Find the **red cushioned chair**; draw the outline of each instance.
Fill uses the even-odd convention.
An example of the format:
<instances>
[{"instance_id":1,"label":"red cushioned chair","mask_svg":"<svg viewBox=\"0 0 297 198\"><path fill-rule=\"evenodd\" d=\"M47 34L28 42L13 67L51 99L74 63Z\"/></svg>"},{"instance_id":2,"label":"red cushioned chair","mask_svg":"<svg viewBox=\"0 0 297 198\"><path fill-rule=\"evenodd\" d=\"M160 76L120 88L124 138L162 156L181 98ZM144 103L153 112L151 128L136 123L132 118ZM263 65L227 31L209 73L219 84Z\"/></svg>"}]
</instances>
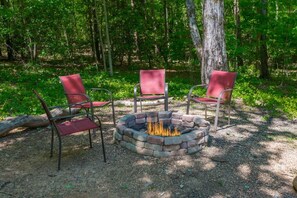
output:
<instances>
[{"instance_id":1,"label":"red cushioned chair","mask_svg":"<svg viewBox=\"0 0 297 198\"><path fill-rule=\"evenodd\" d=\"M90 97L86 93L80 74L72 74L74 75L62 76L59 77L64 89L65 94L69 105L69 108L82 108L87 110L91 109L91 114L94 115L94 108L106 106L106 105L111 104L112 110L113 122L115 126L115 119L114 104L112 96L112 94L109 90L101 88L91 88L91 91L103 91L109 95L109 100L107 101L92 101Z\"/></svg>"},{"instance_id":2,"label":"red cushioned chair","mask_svg":"<svg viewBox=\"0 0 297 198\"><path fill-rule=\"evenodd\" d=\"M142 101L147 100L153 100L164 99L164 108L166 112L168 109L168 85L165 81L165 69L160 69L158 70L140 70L140 83L134 86L134 111L136 114L137 110L137 101L140 101L141 110L142 112ZM139 92L138 94L138 90L139 86L140 88Z\"/></svg>"},{"instance_id":3,"label":"red cushioned chair","mask_svg":"<svg viewBox=\"0 0 297 198\"><path fill-rule=\"evenodd\" d=\"M87 131L88 129L89 137L90 148L92 148L92 142L90 130L100 129L101 139L103 152L104 162L106 162L106 158L105 151L103 135L102 130L101 123L98 117L96 116L95 116L98 122L98 124L94 122L91 118L92 115L88 114L89 113L84 114L80 114L64 116L59 116L53 117L49 110L48 106L47 105L40 95L34 90L33 91L35 95L36 95L45 111L49 121L51 128L52 135L51 138L51 148L50 157L54 156L53 155L54 130L55 130L58 137L59 143L59 153L58 166L58 170L60 170L61 162L62 139L62 137L73 134L78 132ZM79 115L79 118L75 119L72 118L78 117Z\"/></svg>"},{"instance_id":4,"label":"red cushioned chair","mask_svg":"<svg viewBox=\"0 0 297 198\"><path fill-rule=\"evenodd\" d=\"M218 117L220 105L224 105L228 106L228 123L230 126L230 107L232 95L233 88L235 83L235 81L237 74L236 72L230 72L213 70L213 71L210 77L209 84L207 85L205 84L193 86L190 90L188 94L187 101L187 114L189 114L190 101L191 102L192 101L196 103L200 103L205 105L205 118L207 118L207 105L214 105L216 106L216 110L214 126L214 131L217 131ZM206 95L205 97L201 97L193 95L193 90L198 87L203 87L207 88Z\"/></svg>"}]
</instances>

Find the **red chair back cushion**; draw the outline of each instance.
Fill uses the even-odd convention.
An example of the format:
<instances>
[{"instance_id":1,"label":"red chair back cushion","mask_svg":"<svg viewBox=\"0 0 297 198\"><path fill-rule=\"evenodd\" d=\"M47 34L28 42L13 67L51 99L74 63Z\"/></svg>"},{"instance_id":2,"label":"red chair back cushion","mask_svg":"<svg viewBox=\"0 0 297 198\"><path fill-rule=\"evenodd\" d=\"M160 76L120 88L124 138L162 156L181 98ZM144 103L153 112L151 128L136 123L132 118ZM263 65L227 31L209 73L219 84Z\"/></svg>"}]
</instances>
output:
<instances>
[{"instance_id":1,"label":"red chair back cushion","mask_svg":"<svg viewBox=\"0 0 297 198\"><path fill-rule=\"evenodd\" d=\"M237 74L236 72L230 72L213 70L212 74L211 75L207 91L207 96L210 97L218 98L221 91L229 88L233 89L235 81ZM223 95L223 99L225 100L229 100L231 96L231 94L229 93L227 93Z\"/></svg>"},{"instance_id":2,"label":"red chair back cushion","mask_svg":"<svg viewBox=\"0 0 297 198\"><path fill-rule=\"evenodd\" d=\"M86 94L86 92L81 78L79 74L72 74L74 75L62 76L59 77L64 89L64 90L66 94ZM66 95L67 99L69 103L76 103L81 102L86 100L86 97L78 95L74 95L72 96L70 95Z\"/></svg>"},{"instance_id":3,"label":"red chair back cushion","mask_svg":"<svg viewBox=\"0 0 297 198\"><path fill-rule=\"evenodd\" d=\"M144 94L164 94L165 84L165 69L162 69L158 70L140 70L140 85L141 93Z\"/></svg>"}]
</instances>

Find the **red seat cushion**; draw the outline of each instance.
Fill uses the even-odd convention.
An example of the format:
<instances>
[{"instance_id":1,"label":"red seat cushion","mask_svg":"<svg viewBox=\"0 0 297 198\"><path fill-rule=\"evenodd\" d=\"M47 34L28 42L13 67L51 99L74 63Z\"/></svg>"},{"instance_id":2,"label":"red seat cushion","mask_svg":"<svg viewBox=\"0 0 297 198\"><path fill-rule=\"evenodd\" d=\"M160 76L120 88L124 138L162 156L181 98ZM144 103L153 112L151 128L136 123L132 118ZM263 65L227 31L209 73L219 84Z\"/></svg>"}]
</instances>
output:
<instances>
[{"instance_id":1,"label":"red seat cushion","mask_svg":"<svg viewBox=\"0 0 297 198\"><path fill-rule=\"evenodd\" d=\"M64 122L60 124L57 124L57 127L62 137L63 136L71 134L82 131L98 128L98 125L94 122L88 118L86 118L82 119L69 121Z\"/></svg>"},{"instance_id":2,"label":"red seat cushion","mask_svg":"<svg viewBox=\"0 0 297 198\"><path fill-rule=\"evenodd\" d=\"M192 100L199 103L210 104L216 104L218 100L217 99L209 98L192 98ZM226 101L222 100L221 99L220 104L224 104L224 102Z\"/></svg>"},{"instance_id":3,"label":"red seat cushion","mask_svg":"<svg viewBox=\"0 0 297 198\"><path fill-rule=\"evenodd\" d=\"M92 101L93 107L101 107L106 105L110 103L111 102L104 102L94 101L93 103ZM72 107L83 108L91 108L91 104L89 103L84 103L80 105L75 105Z\"/></svg>"}]
</instances>

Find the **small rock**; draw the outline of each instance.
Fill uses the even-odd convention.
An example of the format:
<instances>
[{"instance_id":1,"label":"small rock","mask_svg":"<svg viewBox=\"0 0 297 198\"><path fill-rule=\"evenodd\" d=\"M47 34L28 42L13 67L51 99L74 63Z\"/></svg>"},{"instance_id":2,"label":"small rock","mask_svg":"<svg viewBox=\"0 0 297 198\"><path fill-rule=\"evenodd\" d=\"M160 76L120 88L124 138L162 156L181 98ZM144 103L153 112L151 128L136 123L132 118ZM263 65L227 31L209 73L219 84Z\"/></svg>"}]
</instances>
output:
<instances>
[{"instance_id":1,"label":"small rock","mask_svg":"<svg viewBox=\"0 0 297 198\"><path fill-rule=\"evenodd\" d=\"M182 184L181 183L180 188L183 188L185 186Z\"/></svg>"}]
</instances>

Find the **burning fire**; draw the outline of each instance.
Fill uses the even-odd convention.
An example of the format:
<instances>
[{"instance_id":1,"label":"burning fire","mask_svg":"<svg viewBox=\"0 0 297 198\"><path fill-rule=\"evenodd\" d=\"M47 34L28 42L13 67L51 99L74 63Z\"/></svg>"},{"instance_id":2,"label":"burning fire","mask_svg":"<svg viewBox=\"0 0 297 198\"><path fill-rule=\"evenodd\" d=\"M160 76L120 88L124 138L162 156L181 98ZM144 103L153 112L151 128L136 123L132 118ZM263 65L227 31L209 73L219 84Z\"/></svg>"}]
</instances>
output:
<instances>
[{"instance_id":1,"label":"burning fire","mask_svg":"<svg viewBox=\"0 0 297 198\"><path fill-rule=\"evenodd\" d=\"M179 136L181 134L175 127L173 131L172 131L168 128L164 128L162 122L158 123L156 123L148 122L147 131L147 132L149 135L162 136Z\"/></svg>"}]
</instances>

